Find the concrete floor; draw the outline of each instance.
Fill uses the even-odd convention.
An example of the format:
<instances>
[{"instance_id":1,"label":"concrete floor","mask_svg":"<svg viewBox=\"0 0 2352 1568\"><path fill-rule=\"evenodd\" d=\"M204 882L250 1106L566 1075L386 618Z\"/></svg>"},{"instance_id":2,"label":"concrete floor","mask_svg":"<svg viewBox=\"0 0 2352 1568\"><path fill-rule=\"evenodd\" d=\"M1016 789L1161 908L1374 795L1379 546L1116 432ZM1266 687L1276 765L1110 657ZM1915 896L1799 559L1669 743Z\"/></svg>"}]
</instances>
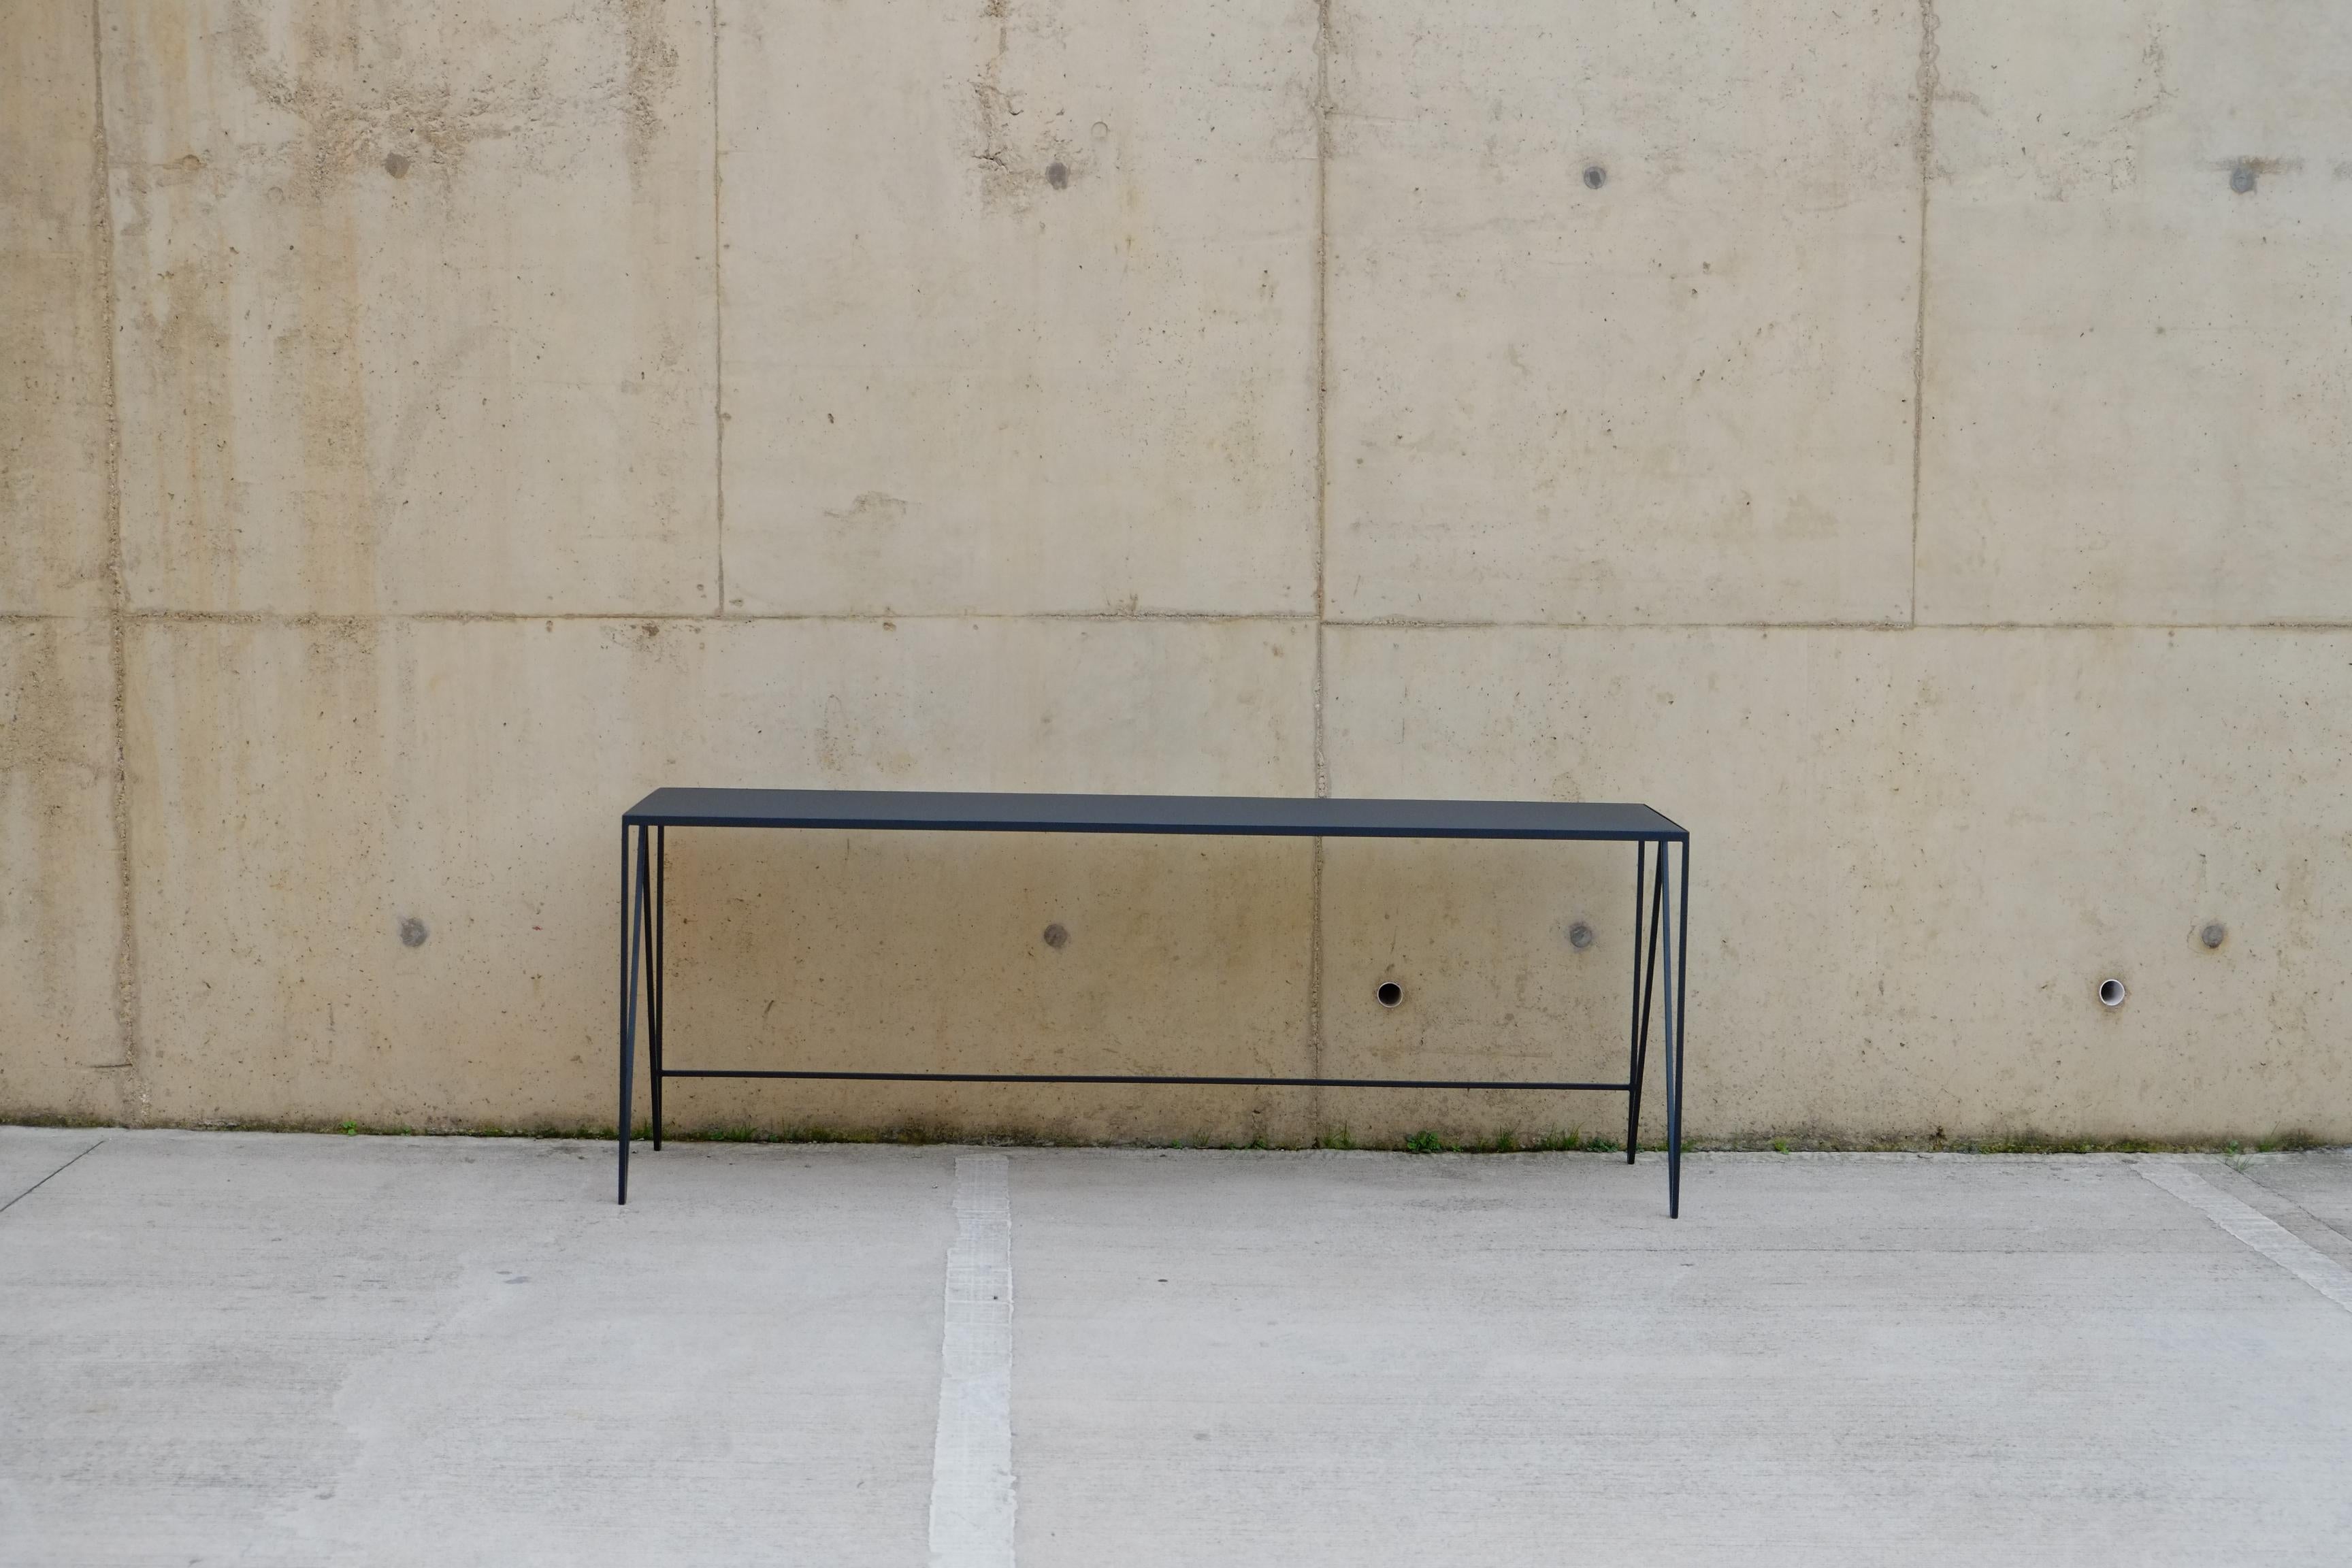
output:
<instances>
[{"instance_id":1,"label":"concrete floor","mask_svg":"<svg viewBox=\"0 0 2352 1568\"><path fill-rule=\"evenodd\" d=\"M2344 1563L2352 1548L2352 1166L2344 1152L2209 1159L1720 1155L1691 1160L1682 1221L1663 1217L1663 1169L1593 1157L1017 1151L1009 1154L1012 1455L1022 1564L1845 1563ZM570 1142L0 1129L0 1542L3 1563L921 1563L931 1559L946 1265L958 1232L959 1173L994 1156L961 1149L641 1144L628 1209L610 1204L610 1149Z\"/></svg>"}]
</instances>

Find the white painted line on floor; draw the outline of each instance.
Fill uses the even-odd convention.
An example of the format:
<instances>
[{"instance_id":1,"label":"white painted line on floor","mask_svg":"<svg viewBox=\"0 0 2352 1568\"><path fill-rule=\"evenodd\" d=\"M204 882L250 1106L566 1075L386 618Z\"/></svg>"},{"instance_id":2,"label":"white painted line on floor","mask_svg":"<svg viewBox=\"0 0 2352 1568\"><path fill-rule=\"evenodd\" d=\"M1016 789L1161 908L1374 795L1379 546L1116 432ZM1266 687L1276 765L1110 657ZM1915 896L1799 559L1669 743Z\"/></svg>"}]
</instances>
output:
<instances>
[{"instance_id":1,"label":"white painted line on floor","mask_svg":"<svg viewBox=\"0 0 2352 1568\"><path fill-rule=\"evenodd\" d=\"M2252 1207L2214 1186L2186 1163L2175 1162L2141 1162L2136 1166L2144 1178L2206 1215L2215 1225L2293 1274L2347 1310L2352 1310L2352 1272Z\"/></svg>"},{"instance_id":2,"label":"white painted line on floor","mask_svg":"<svg viewBox=\"0 0 2352 1568\"><path fill-rule=\"evenodd\" d=\"M1011 1568L1014 1562L1015 1491L1012 1458L1011 1400L1013 1296L1008 1159L1001 1155L970 1155L958 1158L953 1205L956 1228L948 1256L942 1359L929 1521L930 1562L934 1568Z\"/></svg>"}]
</instances>

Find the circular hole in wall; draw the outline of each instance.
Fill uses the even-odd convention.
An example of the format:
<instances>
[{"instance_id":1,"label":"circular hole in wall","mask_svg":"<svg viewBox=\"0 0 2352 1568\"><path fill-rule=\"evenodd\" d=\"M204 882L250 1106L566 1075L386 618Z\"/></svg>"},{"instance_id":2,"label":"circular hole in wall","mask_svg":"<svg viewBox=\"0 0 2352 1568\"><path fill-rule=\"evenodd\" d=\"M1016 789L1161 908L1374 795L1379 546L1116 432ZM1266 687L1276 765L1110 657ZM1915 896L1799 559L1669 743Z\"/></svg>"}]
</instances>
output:
<instances>
[{"instance_id":1,"label":"circular hole in wall","mask_svg":"<svg viewBox=\"0 0 2352 1568\"><path fill-rule=\"evenodd\" d=\"M1403 994L1402 986L1394 981L1384 981L1376 987L1376 999L1384 1007L1393 1008L1401 1004Z\"/></svg>"},{"instance_id":2,"label":"circular hole in wall","mask_svg":"<svg viewBox=\"0 0 2352 1568\"><path fill-rule=\"evenodd\" d=\"M1058 951L1066 946L1069 939L1067 930L1059 922L1054 922L1044 928L1043 940L1048 947Z\"/></svg>"},{"instance_id":3,"label":"circular hole in wall","mask_svg":"<svg viewBox=\"0 0 2352 1568\"><path fill-rule=\"evenodd\" d=\"M2200 933L2200 939L2203 946L2209 949L2219 949L2227 939L2227 929L2221 922L2212 921L2203 926Z\"/></svg>"},{"instance_id":4,"label":"circular hole in wall","mask_svg":"<svg viewBox=\"0 0 2352 1568\"><path fill-rule=\"evenodd\" d=\"M2120 1007L2125 1001L2127 994L2125 985L2119 979L2108 978L2100 983L2097 993L2098 998L2102 1005L2111 1009Z\"/></svg>"},{"instance_id":5,"label":"circular hole in wall","mask_svg":"<svg viewBox=\"0 0 2352 1568\"><path fill-rule=\"evenodd\" d=\"M1605 184L1608 177L1606 169L1597 163L1586 167L1582 172L1582 182L1589 189L1599 190Z\"/></svg>"},{"instance_id":6,"label":"circular hole in wall","mask_svg":"<svg viewBox=\"0 0 2352 1568\"><path fill-rule=\"evenodd\" d=\"M1569 942L1574 950L1582 951L1591 948L1596 940L1595 932L1589 923L1578 920L1569 926L1567 934Z\"/></svg>"}]
</instances>

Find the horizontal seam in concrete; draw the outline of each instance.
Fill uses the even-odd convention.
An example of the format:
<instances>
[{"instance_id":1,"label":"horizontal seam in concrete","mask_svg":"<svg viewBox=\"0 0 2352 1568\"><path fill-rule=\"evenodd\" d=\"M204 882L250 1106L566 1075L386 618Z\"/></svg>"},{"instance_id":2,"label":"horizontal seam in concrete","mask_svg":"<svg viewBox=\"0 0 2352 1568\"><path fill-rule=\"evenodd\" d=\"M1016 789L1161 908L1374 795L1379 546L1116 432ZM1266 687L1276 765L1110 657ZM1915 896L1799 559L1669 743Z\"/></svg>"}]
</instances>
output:
<instances>
[{"instance_id":1,"label":"horizontal seam in concrete","mask_svg":"<svg viewBox=\"0 0 2352 1568\"><path fill-rule=\"evenodd\" d=\"M1938 631L2020 632L2212 632L2250 631L2337 634L2352 632L2352 621L2142 622L1962 622L1910 624L1882 621L1521 621L1318 617L1311 612L1188 611L1144 612L869 612L819 614L587 611L496 612L443 611L347 613L325 612L132 610L124 616L130 622L191 625L336 626L394 624L519 624L551 621L625 624L735 624L757 622L845 624L996 622L1284 624L1346 630L1530 630L1585 633L1657 631L1843 631L1903 634ZM0 625L106 621L105 613L0 612Z\"/></svg>"},{"instance_id":2,"label":"horizontal seam in concrete","mask_svg":"<svg viewBox=\"0 0 2352 1568\"><path fill-rule=\"evenodd\" d=\"M2044 631L2050 630L2100 631L2294 630L2333 631L2352 630L2352 620L2273 618L2240 621L1926 621L1910 629L1923 630Z\"/></svg>"},{"instance_id":3,"label":"horizontal seam in concrete","mask_svg":"<svg viewBox=\"0 0 2352 1568\"><path fill-rule=\"evenodd\" d=\"M1335 627L1390 630L1454 629L1498 630L1525 629L1587 632L1652 630L1830 630L1901 633L1941 631L2169 631L2280 630L2337 632L2352 630L2352 620L2274 620L2218 622L1910 622L1881 620L1567 621L1516 620L1453 620L1422 617L1328 618L1327 624Z\"/></svg>"},{"instance_id":4,"label":"horizontal seam in concrete","mask_svg":"<svg viewBox=\"0 0 2352 1568\"><path fill-rule=\"evenodd\" d=\"M81 1150L22 1192L0 1205L0 1214L4 1214L82 1158L108 1141L102 1138Z\"/></svg>"},{"instance_id":5,"label":"horizontal seam in concrete","mask_svg":"<svg viewBox=\"0 0 2352 1568\"><path fill-rule=\"evenodd\" d=\"M2352 1312L2352 1272L2239 1199L2221 1191L2184 1163L2162 1162L2141 1163L2137 1168L2143 1178L2200 1212L2217 1226L2281 1267L2344 1310Z\"/></svg>"},{"instance_id":6,"label":"horizontal seam in concrete","mask_svg":"<svg viewBox=\"0 0 2352 1568\"><path fill-rule=\"evenodd\" d=\"M274 626L342 626L404 623L435 624L524 624L553 621L615 624L734 624L758 622L873 625L907 622L956 623L983 621L1118 623L1130 622L1277 623L1312 626L1317 618L1309 612L983 612L780 614L731 612L724 616L705 612L547 611L543 612L404 612L134 611L131 620L153 623ZM93 616L25 616L28 619L97 619Z\"/></svg>"}]
</instances>

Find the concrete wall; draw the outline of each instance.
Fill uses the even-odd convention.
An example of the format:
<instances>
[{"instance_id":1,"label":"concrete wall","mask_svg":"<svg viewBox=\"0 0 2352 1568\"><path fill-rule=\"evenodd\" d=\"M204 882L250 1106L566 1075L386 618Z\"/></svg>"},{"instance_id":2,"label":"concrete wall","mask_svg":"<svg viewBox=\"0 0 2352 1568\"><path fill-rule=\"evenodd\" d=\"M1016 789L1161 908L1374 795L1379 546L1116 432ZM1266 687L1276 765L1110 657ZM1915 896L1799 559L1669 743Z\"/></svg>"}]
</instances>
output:
<instances>
[{"instance_id":1,"label":"concrete wall","mask_svg":"<svg viewBox=\"0 0 2352 1568\"><path fill-rule=\"evenodd\" d=\"M772 4L766 0L34 0L0 11L0 1115L520 1126L609 1122L617 812L656 783L1642 798L1696 830L1691 1123L1703 1137L2352 1138L2352 8L2118 0L2090 5L1227 0ZM710 835L673 843L674 1059L1299 1072L1608 1070L1622 1050L1630 858L1586 849ZM686 1123L1001 1128L1138 1139L1610 1129L1617 1102L1228 1090L1034 1091L717 1085L677 1091Z\"/></svg>"}]
</instances>

